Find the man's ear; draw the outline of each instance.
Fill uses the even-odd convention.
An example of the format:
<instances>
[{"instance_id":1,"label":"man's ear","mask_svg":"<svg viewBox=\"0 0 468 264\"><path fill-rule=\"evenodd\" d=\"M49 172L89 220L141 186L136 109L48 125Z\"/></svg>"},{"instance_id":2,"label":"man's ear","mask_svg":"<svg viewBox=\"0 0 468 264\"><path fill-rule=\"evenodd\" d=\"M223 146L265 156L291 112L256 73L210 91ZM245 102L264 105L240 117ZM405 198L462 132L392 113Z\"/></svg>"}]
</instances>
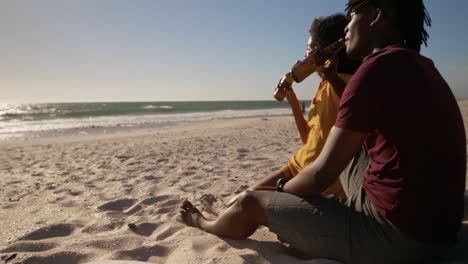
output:
<instances>
[{"instance_id":1,"label":"man's ear","mask_svg":"<svg viewBox=\"0 0 468 264\"><path fill-rule=\"evenodd\" d=\"M375 8L373 13L372 14L370 26L373 26L378 23L383 19L383 13L381 9L379 8Z\"/></svg>"}]
</instances>

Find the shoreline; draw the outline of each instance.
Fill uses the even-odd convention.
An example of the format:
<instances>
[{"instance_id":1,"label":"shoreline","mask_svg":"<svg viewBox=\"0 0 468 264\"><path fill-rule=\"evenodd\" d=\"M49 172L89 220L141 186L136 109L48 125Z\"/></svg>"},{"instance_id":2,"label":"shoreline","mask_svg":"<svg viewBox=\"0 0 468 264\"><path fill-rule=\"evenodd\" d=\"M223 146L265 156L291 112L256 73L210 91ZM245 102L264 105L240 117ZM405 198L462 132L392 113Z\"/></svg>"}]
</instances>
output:
<instances>
[{"instance_id":1,"label":"shoreline","mask_svg":"<svg viewBox=\"0 0 468 264\"><path fill-rule=\"evenodd\" d=\"M288 116L292 112L286 108L272 108L270 109L258 109L228 110L203 112L203 111L163 114L123 115L92 117L51 119L24 121L17 120L5 121L0 121L3 127L0 127L0 142L32 140L40 138L49 138L69 136L97 135L118 133L137 130L156 129L213 120L233 120L241 118L262 118Z\"/></svg>"},{"instance_id":2,"label":"shoreline","mask_svg":"<svg viewBox=\"0 0 468 264\"><path fill-rule=\"evenodd\" d=\"M79 127L59 129L50 129L34 131L26 131L15 133L11 132L3 133L0 132L0 146L4 144L24 144L24 142L39 142L44 140L51 142L55 140L61 141L67 138L76 138L76 140L92 138L93 137L100 138L104 137L123 136L135 133L149 133L181 126L191 126L200 123L209 123L213 120L213 124L227 122L244 119L267 118L287 118L293 116L289 109L284 109L280 108L282 112L267 112L270 111L277 111L278 109L245 110L244 112L252 111L257 113L253 115L248 114L237 116L216 116L216 112L208 112L192 113L207 115L204 119L196 120L190 120L186 119L183 121L177 120L173 122L162 121L162 123L154 122L163 116L169 121L171 116L159 115L123 116L114 116L110 118L123 119L135 119L140 118L147 121L139 123L137 122L132 124L124 122L118 123L112 126L94 126L94 125ZM468 116L468 100L458 101L463 117ZM464 118L465 128L468 128L468 118ZM154 123L149 122L151 119ZM87 120L85 118L80 120Z\"/></svg>"},{"instance_id":3,"label":"shoreline","mask_svg":"<svg viewBox=\"0 0 468 264\"><path fill-rule=\"evenodd\" d=\"M176 124L158 127L146 128L142 127L118 128L113 132L109 133L97 133L79 134L65 133L62 135L46 135L41 137L18 139L0 141L0 148L5 147L9 147L35 145L60 143L85 142L92 141L111 140L130 137L150 136L156 134L165 134L175 132L212 129L221 128L239 125L244 126L253 120L257 121L280 120L280 119L288 122L292 120L292 115L286 115L282 116L248 117L241 117L226 119L203 120Z\"/></svg>"}]
</instances>

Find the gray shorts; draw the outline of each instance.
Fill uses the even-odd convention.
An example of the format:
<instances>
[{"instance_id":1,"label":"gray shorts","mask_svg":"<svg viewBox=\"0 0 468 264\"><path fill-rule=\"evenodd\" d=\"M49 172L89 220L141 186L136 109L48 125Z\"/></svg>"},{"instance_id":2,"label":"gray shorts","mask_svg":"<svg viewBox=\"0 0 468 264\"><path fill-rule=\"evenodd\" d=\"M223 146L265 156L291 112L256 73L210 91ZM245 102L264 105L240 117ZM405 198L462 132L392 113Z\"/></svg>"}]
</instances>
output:
<instances>
[{"instance_id":1,"label":"gray shorts","mask_svg":"<svg viewBox=\"0 0 468 264\"><path fill-rule=\"evenodd\" d=\"M268 223L270 231L276 233L279 240L287 244L298 253L309 258L324 258L336 260L345 263L373 264L398 263L426 263L447 250L447 246L433 246L418 241L400 232L388 221L377 212L371 202L367 199L365 191L362 187L362 177L369 164L367 153L364 148L353 160L339 177L348 196L347 200L330 197L317 196L302 198L286 193L277 192L271 197L268 208Z\"/></svg>"}]
</instances>

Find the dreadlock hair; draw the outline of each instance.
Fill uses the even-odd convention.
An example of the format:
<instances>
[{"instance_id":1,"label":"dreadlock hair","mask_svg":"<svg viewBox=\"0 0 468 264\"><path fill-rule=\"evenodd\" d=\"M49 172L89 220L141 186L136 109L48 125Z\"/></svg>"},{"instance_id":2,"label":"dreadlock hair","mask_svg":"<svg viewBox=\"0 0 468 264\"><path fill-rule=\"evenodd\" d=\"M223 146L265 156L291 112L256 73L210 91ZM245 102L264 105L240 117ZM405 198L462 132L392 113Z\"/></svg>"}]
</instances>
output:
<instances>
[{"instance_id":1,"label":"dreadlock hair","mask_svg":"<svg viewBox=\"0 0 468 264\"><path fill-rule=\"evenodd\" d=\"M348 23L348 20L345 14L341 13L337 13L329 16L317 18L312 23L309 32L312 38L312 48L319 47L317 46L324 48L340 39L340 38L344 38L344 30ZM341 49L337 54L339 59L338 68L338 73L343 73L354 74L362 62L349 59L346 55L346 49Z\"/></svg>"},{"instance_id":2,"label":"dreadlock hair","mask_svg":"<svg viewBox=\"0 0 468 264\"><path fill-rule=\"evenodd\" d=\"M413 49L419 52L422 44L424 44L427 48L427 42L429 35L425 29L425 25L430 27L432 22L428 12L422 0L363 0L361 1L353 1L348 4L346 10L348 13L353 12L360 12L370 5L381 8L385 15L389 16L393 24L400 33L407 48Z\"/></svg>"}]
</instances>

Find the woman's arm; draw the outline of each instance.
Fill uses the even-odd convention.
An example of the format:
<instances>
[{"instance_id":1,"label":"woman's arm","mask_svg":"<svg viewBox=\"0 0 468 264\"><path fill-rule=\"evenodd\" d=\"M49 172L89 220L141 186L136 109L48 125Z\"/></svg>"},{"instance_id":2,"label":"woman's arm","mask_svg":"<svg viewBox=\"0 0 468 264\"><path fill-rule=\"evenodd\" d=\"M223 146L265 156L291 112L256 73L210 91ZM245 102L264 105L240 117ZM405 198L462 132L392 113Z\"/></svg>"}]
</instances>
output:
<instances>
[{"instance_id":1,"label":"woman's arm","mask_svg":"<svg viewBox=\"0 0 468 264\"><path fill-rule=\"evenodd\" d=\"M291 89L287 89L286 92L286 97L289 104L292 110L293 114L299 134L302 142L305 144L307 143L309 131L308 123L304 117L300 104L293 90Z\"/></svg>"}]
</instances>

